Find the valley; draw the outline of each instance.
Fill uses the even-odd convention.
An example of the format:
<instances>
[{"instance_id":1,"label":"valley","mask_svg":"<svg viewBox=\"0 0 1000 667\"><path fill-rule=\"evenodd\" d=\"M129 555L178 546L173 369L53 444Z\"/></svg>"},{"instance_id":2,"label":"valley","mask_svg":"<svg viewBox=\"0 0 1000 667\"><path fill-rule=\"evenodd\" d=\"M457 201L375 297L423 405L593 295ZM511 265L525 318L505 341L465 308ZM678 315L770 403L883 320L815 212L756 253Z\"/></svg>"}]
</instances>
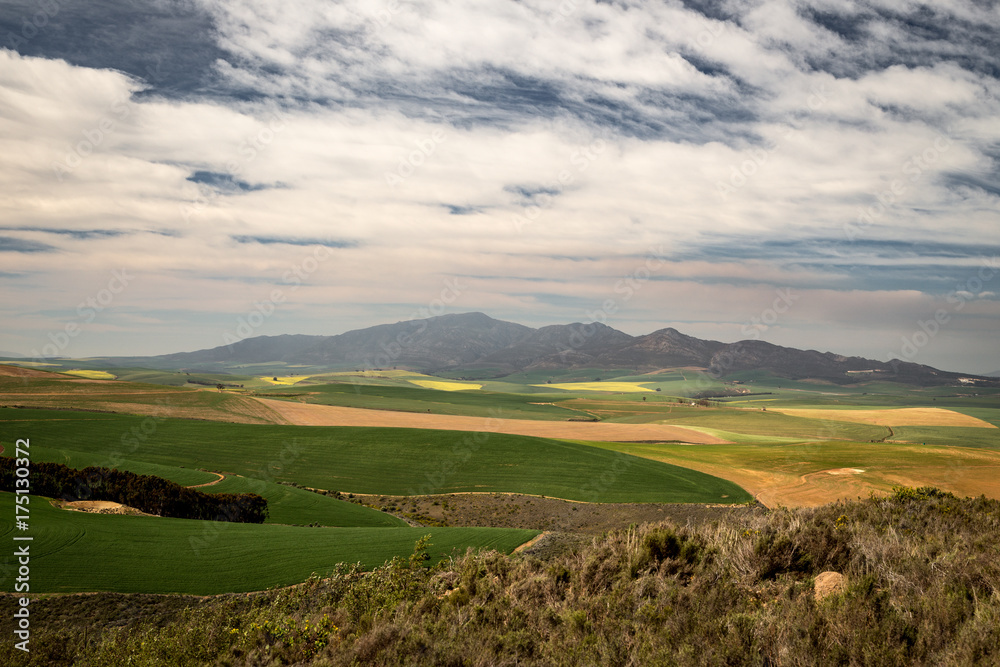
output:
<instances>
[{"instance_id":1,"label":"valley","mask_svg":"<svg viewBox=\"0 0 1000 667\"><path fill-rule=\"evenodd\" d=\"M435 373L428 369L294 369L278 362L220 371L109 366L107 360L52 360L43 365L12 360L0 366L0 422L6 434L31 437L33 460L59 462L78 469L95 465L154 475L214 493L257 493L269 502L269 519L260 526L149 517L67 512L36 500L38 530L56 546L36 561L44 592L86 591L212 593L294 584L313 572L324 573L341 561L370 567L408 552L417 537L430 533L434 561L454 550L496 548L509 553L546 530L581 536L663 516L690 517L684 506L743 512L759 507L807 507L889 493L897 486L933 486L955 494L1000 497L1000 388L870 381L834 382L820 378L788 378L763 369L723 375L689 365L658 368L546 368L470 380L469 371ZM257 547L276 542L295 546L296 558L282 566ZM75 566L98 552L109 564L100 576ZM253 554L233 570L228 553ZM127 532L132 548L114 549ZM131 576L107 578L107 572L123 570ZM175 565L165 570L157 564L164 556ZM14 526L1 520L0 531L8 535Z\"/></svg>"}]
</instances>

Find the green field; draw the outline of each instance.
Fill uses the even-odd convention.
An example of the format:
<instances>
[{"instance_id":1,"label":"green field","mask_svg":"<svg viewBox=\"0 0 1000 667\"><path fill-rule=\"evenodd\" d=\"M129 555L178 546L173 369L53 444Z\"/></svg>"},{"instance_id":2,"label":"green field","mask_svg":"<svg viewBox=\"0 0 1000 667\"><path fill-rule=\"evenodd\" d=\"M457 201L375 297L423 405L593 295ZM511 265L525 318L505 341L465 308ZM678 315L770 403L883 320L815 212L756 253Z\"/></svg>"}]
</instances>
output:
<instances>
[{"instance_id":1,"label":"green field","mask_svg":"<svg viewBox=\"0 0 1000 667\"><path fill-rule=\"evenodd\" d=\"M483 528L408 528L401 520L372 509L292 487L286 483L356 493L399 495L458 492L511 492L599 502L676 502L737 503L751 498L735 484L704 473L578 443L510 435L400 429L248 425L82 412L0 408L0 425L11 437L30 436L32 460L60 462L78 468L94 465L114 466L142 474L154 474L191 486L218 478L198 468L223 472L225 480L201 489L208 493L255 491L269 500L270 517L263 526L148 517L87 514L54 509L43 498L32 498L30 523L36 539L32 559L32 592L91 591L209 593L251 590L300 582L313 573L328 573L337 562L359 562L371 568L396 555L408 555L418 537L430 533L435 557L468 548L493 548L509 552L538 531ZM12 494L0 496L0 535L9 540L13 529Z\"/></svg>"},{"instance_id":2,"label":"green field","mask_svg":"<svg viewBox=\"0 0 1000 667\"><path fill-rule=\"evenodd\" d=\"M769 444L708 445L700 447L698 452L693 452L691 448L673 444L615 443L594 444L595 446L632 454L647 456L669 455L673 459L708 462L729 467L764 471L777 470L795 475L802 475L833 469L857 467L879 471L913 469L942 470L995 465L996 461L955 456L949 447L924 447L891 443L863 443L835 441L776 445Z\"/></svg>"},{"instance_id":3,"label":"green field","mask_svg":"<svg viewBox=\"0 0 1000 667\"><path fill-rule=\"evenodd\" d=\"M401 495L468 492L511 492L599 502L745 502L750 497L732 483L685 469L631 457L622 457L603 450L574 443L516 435L384 428L249 425L165 419L142 441L134 433L142 433L143 419L121 415L91 423L84 412L78 422L69 418L70 412L49 412L53 420L38 419L18 426L31 434L33 445L43 449L86 453L100 460L114 457L167 466L209 469L277 482L294 482L303 486L354 493ZM0 409L0 420L21 417L18 410Z\"/></svg>"},{"instance_id":4,"label":"green field","mask_svg":"<svg viewBox=\"0 0 1000 667\"><path fill-rule=\"evenodd\" d=\"M891 440L924 444L947 445L983 448L996 450L1000 448L1000 432L996 429L961 427L937 426L900 426L894 428L894 435Z\"/></svg>"},{"instance_id":5,"label":"green field","mask_svg":"<svg viewBox=\"0 0 1000 667\"><path fill-rule=\"evenodd\" d=\"M188 410L201 417L228 421L245 412L246 401L241 395L245 390L221 392L204 386L169 386L144 382L78 382L79 378L62 375L48 377L16 378L0 376L0 405L27 405L41 408L122 412L132 411L144 414L175 410Z\"/></svg>"},{"instance_id":6,"label":"green field","mask_svg":"<svg viewBox=\"0 0 1000 667\"><path fill-rule=\"evenodd\" d=\"M29 531L19 535L31 535L31 593L102 591L121 592L211 594L257 590L300 583L314 573L325 576L340 562L361 563L366 569L381 565L388 557L409 555L418 539L430 533L432 562L468 547L509 551L536 535L538 531L511 529L475 528L320 528L224 523L153 517L82 514L58 510L41 498L32 498ZM0 492L0 539L12 545L14 508L13 494ZM14 557L6 554L0 563L10 567Z\"/></svg>"},{"instance_id":7,"label":"green field","mask_svg":"<svg viewBox=\"0 0 1000 667\"><path fill-rule=\"evenodd\" d=\"M302 489L261 479L229 475L220 482L199 489L206 493L255 493L267 499L269 512L267 523L298 525L316 524L332 527L398 527L407 525L404 521L383 512ZM66 448L39 447L37 437L31 449L32 460L56 462L78 469L93 466L111 467L145 475L155 475L185 486L197 485L219 479L214 474L185 467L156 464L128 459L112 458L103 453L83 452Z\"/></svg>"},{"instance_id":8,"label":"green field","mask_svg":"<svg viewBox=\"0 0 1000 667\"><path fill-rule=\"evenodd\" d=\"M668 401L660 402L649 401L644 402L612 400L622 397L606 397L599 400L576 399L566 404L588 412L600 414L604 421L626 423L658 423L683 426L703 427L736 433L751 435L793 437L804 439L829 439L862 440L880 439L888 435L886 427L829 420L813 419L787 415L772 411L751 410L726 407L694 407L672 404Z\"/></svg>"},{"instance_id":9,"label":"green field","mask_svg":"<svg viewBox=\"0 0 1000 667\"><path fill-rule=\"evenodd\" d=\"M960 494L997 493L1000 467L1000 430L952 426L886 426L840 421L836 412L817 417L780 414L775 408L876 409L907 406L951 409L1000 426L1000 391L946 387L922 388L875 382L848 386L782 379L755 372L709 381L689 370L669 370L649 375L603 369L527 373L474 380L483 388L441 392L442 381L471 382L473 371L454 373L449 381L405 371L329 372L270 364L244 368L239 375L93 366L128 382L87 384L61 376L4 379L7 403L71 408L66 410L0 408L0 428L8 457L13 438L31 437L33 461L57 461L78 468L99 464L163 477L188 486L226 478L201 490L207 493L256 492L268 499L270 516L264 525L221 524L154 517L95 515L58 510L33 497L32 524L40 549L33 561L33 590L48 592L97 590L202 593L251 590L294 583L346 561L373 567L394 556L409 554L418 537L431 532L435 557L471 547L509 551L536 533L525 529L407 528L402 518L296 487L309 487L359 495L394 496L454 493L514 493L602 503L743 503L756 494L772 490L768 504L814 504L906 484L933 484ZM263 423L274 419L241 393L355 408L482 417L561 421L584 418L613 423L682 425L729 440L734 444L693 446L667 443L593 443L501 434L372 427L320 427L228 422L238 416ZM71 410L124 410L134 406L140 414L158 405L194 420ZM697 392L741 389L758 394L691 403ZM185 391L191 380L245 385L220 391ZM10 540L11 498L0 497L0 530ZM78 361L60 361L62 369L89 368Z\"/></svg>"},{"instance_id":10,"label":"green field","mask_svg":"<svg viewBox=\"0 0 1000 667\"><path fill-rule=\"evenodd\" d=\"M366 384L351 383L282 387L273 387L266 393L270 396L279 397L285 395L301 397L308 402L326 405L415 412L430 412L434 414L550 420L563 420L573 417L586 417L585 413L556 405L542 405L538 404L566 400L567 396L527 395L478 390L462 391L442 391L412 386L394 386L382 384Z\"/></svg>"}]
</instances>

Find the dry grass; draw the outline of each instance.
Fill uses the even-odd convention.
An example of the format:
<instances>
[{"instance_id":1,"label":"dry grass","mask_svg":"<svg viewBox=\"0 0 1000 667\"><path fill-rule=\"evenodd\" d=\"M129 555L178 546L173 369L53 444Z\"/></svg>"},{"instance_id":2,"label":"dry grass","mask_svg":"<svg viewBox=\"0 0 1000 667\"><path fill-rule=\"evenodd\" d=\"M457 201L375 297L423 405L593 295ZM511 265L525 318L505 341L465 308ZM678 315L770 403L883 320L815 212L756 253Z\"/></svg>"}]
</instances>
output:
<instances>
[{"instance_id":1,"label":"dry grass","mask_svg":"<svg viewBox=\"0 0 1000 667\"><path fill-rule=\"evenodd\" d=\"M607 534L581 548L543 560L529 556L506 557L496 552L457 554L431 569L423 568L426 544L419 543L411 559L398 559L368 575L344 566L327 579L316 577L301 586L255 594L186 601L186 612L147 596L55 596L32 603L32 652L18 664L42 665L83 664L110 667L134 664L211 665L616 665L881 665L885 666L996 665L1000 659L1000 570L995 557L995 537L1000 528L1000 502L959 498L931 489L899 489L889 497L804 510L763 512L699 525L649 524ZM846 585L817 601L814 583L825 571L843 574ZM13 657L12 641L0 645L0 661ZM9 634L13 619L0 617L0 631Z\"/></svg>"},{"instance_id":2,"label":"dry grass","mask_svg":"<svg viewBox=\"0 0 1000 667\"><path fill-rule=\"evenodd\" d=\"M903 408L859 410L851 409L816 409L770 408L772 411L805 418L861 423L882 426L945 426L991 428L998 427L980 419L950 410L939 408Z\"/></svg>"},{"instance_id":3,"label":"dry grass","mask_svg":"<svg viewBox=\"0 0 1000 667\"><path fill-rule=\"evenodd\" d=\"M871 493L886 493L894 486L934 486L962 496L980 495L1000 499L1000 452L975 448L894 444L817 443L742 450L736 447L724 449L650 445L625 445L620 450L631 454L696 470L731 481L741 486L769 507L814 507L837 501L865 497ZM848 470L863 471L843 474Z\"/></svg>"}]
</instances>

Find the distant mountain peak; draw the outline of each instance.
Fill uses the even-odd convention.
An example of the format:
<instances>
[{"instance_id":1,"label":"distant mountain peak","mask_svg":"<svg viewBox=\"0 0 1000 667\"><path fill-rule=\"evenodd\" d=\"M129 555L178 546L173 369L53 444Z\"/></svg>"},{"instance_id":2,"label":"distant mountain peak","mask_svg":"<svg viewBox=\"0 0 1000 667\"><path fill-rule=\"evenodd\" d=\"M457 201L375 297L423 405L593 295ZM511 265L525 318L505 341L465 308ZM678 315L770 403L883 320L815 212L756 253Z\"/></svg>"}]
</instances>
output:
<instances>
[{"instance_id":1,"label":"distant mountain peak","mask_svg":"<svg viewBox=\"0 0 1000 667\"><path fill-rule=\"evenodd\" d=\"M494 319L486 314L478 311L473 312L455 313L451 313L434 316L424 319L428 322L452 322L475 323L500 323L504 321Z\"/></svg>"},{"instance_id":2,"label":"distant mountain peak","mask_svg":"<svg viewBox=\"0 0 1000 667\"><path fill-rule=\"evenodd\" d=\"M756 339L729 344L689 336L670 326L642 336L632 336L599 322L556 324L535 328L492 318L481 311L447 314L353 330L331 336L284 335L254 337L212 349L141 359L133 362L165 368L202 367L226 368L249 363L281 363L300 366L373 368L400 367L432 372L453 369L482 370L500 376L518 371L583 368L629 369L638 373L673 367L703 368L718 378L744 371L763 371L794 379L815 378L845 384L874 379L929 385L955 383L977 376L946 372L910 362L881 362L827 352L789 348ZM1000 382L979 376L977 381L996 384Z\"/></svg>"}]
</instances>

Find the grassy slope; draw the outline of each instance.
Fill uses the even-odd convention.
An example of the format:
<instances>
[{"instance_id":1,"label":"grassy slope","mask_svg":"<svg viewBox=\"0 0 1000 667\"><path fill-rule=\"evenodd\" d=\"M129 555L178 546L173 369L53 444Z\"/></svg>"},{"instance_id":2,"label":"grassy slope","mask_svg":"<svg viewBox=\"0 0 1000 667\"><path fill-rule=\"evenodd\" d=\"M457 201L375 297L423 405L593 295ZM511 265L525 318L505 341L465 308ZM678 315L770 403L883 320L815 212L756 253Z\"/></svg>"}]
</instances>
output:
<instances>
[{"instance_id":1,"label":"grassy slope","mask_svg":"<svg viewBox=\"0 0 1000 667\"><path fill-rule=\"evenodd\" d=\"M761 444L713 445L700 446L696 452L690 447L668 444L594 443L593 446L645 456L667 455L675 459L712 462L732 467L762 470L779 470L797 475L802 475L825 470L859 466L882 469L939 468L948 466L951 454L950 448L917 446L888 443L875 444L827 441L823 442L780 445ZM981 465L990 465L990 461L982 460Z\"/></svg>"},{"instance_id":2,"label":"grassy slope","mask_svg":"<svg viewBox=\"0 0 1000 667\"><path fill-rule=\"evenodd\" d=\"M269 515L267 523L295 525L307 525L315 523L329 527L402 527L408 525L403 520L388 514L366 507L286 485L243 477L230 476L217 484L201 489L208 493L256 493L268 499Z\"/></svg>"},{"instance_id":3,"label":"grassy slope","mask_svg":"<svg viewBox=\"0 0 1000 667\"><path fill-rule=\"evenodd\" d=\"M126 416L101 421L96 429L86 421L66 421L67 413L52 413L59 421L35 421L29 426L34 446L71 442L74 450L106 458L115 456L168 466L212 469L279 482L288 481L311 487L357 493L403 495L479 491L515 492L601 502L744 502L750 496L732 483L686 469L620 455L578 444L522 436L408 429L247 425L165 419L141 442L129 435L142 419ZM0 419L12 412L0 409ZM125 447L119 434L126 434Z\"/></svg>"},{"instance_id":4,"label":"grassy slope","mask_svg":"<svg viewBox=\"0 0 1000 667\"><path fill-rule=\"evenodd\" d=\"M750 410L725 407L715 408L693 407L662 402L626 402L603 399L575 399L565 405L601 415L603 421L630 423L651 423L703 427L750 435L792 437L807 439L839 439L864 441L885 438L888 434L888 429L878 426L828 420L822 420L786 415L771 411Z\"/></svg>"},{"instance_id":5,"label":"grassy slope","mask_svg":"<svg viewBox=\"0 0 1000 667\"><path fill-rule=\"evenodd\" d=\"M326 405L417 412L430 412L435 414L514 418L519 419L563 420L586 415L577 411L553 405L537 405L541 402L551 402L553 397L548 396L511 394L476 390L459 392L434 390L425 388L354 383L282 387L274 387L266 392L270 395L279 396L283 394L300 395L308 402Z\"/></svg>"},{"instance_id":6,"label":"grassy slope","mask_svg":"<svg viewBox=\"0 0 1000 667\"><path fill-rule=\"evenodd\" d=\"M77 451L63 447L44 447L39 445L37 440L33 440L30 450L32 461L60 463L76 469L82 469L92 465L130 471L142 475L152 475L164 478L184 486L198 485L216 480L217 476L201 470L176 466L156 464L137 460L106 456L96 453ZM3 456L11 456L15 453L5 449ZM207 491L215 487L207 487Z\"/></svg>"},{"instance_id":7,"label":"grassy slope","mask_svg":"<svg viewBox=\"0 0 1000 667\"><path fill-rule=\"evenodd\" d=\"M204 387L174 387L148 383L116 381L84 382L70 376L54 375L48 377L19 378L0 375L0 406L31 406L35 409L68 409L155 415L179 411L188 417L226 421L268 422L275 416L239 395L230 392L206 391ZM256 410L262 414L247 414L248 409L252 413Z\"/></svg>"},{"instance_id":8,"label":"grassy slope","mask_svg":"<svg viewBox=\"0 0 1000 667\"><path fill-rule=\"evenodd\" d=\"M268 500L269 516L267 523L302 525L317 524L334 527L398 527L407 525L403 520L367 507L325 496L303 489L254 478L228 476L223 481L198 489L206 493L257 493ZM162 464L155 464L129 459L112 458L98 453L77 451L64 448L50 448L38 446L37 441L31 448L32 460L61 463L70 467L80 469L90 466L105 466L147 475L155 475L186 486L196 485L217 480L217 475L194 469Z\"/></svg>"},{"instance_id":9,"label":"grassy slope","mask_svg":"<svg viewBox=\"0 0 1000 667\"><path fill-rule=\"evenodd\" d=\"M442 562L439 570L403 567L384 568L364 578L348 573L293 589L201 600L145 596L53 596L31 603L31 654L21 654L10 641L0 643L2 664L127 666L280 665L634 665L996 665L1000 656L1000 578L995 556L995 536L1000 530L1000 503L901 492L895 498L843 503L813 510L733 513L716 521L676 529L660 524L613 532L583 547L580 554L560 554L547 561L480 554ZM820 601L814 593L814 583L825 570L844 574L846 587ZM0 634L11 638L17 619L0 614Z\"/></svg>"},{"instance_id":10,"label":"grassy slope","mask_svg":"<svg viewBox=\"0 0 1000 667\"><path fill-rule=\"evenodd\" d=\"M1000 430L996 429L965 427L933 426L901 426L893 427L894 433L892 440L910 442L919 444L948 445L967 447L976 447L995 450L1000 449Z\"/></svg>"},{"instance_id":11,"label":"grassy slope","mask_svg":"<svg viewBox=\"0 0 1000 667\"><path fill-rule=\"evenodd\" d=\"M510 529L443 528L313 528L270 525L230 524L177 519L84 514L57 510L40 498L32 498L30 535L34 536L31 563L32 593L90 591L209 594L257 590L301 582L313 573L328 574L338 562L360 562L368 569L382 564L387 558L411 554L416 539L430 533L434 561L456 549L463 551L469 546L507 552L536 535L537 531ZM13 494L0 492L0 539L12 544ZM14 557L5 554L1 562L9 566Z\"/></svg>"},{"instance_id":12,"label":"grassy slope","mask_svg":"<svg viewBox=\"0 0 1000 667\"><path fill-rule=\"evenodd\" d=\"M802 490L812 488L837 498L838 487L856 492L862 489L888 491L895 485L931 485L965 495L985 494L990 497L1000 497L997 474L1000 469L1000 452L973 448L892 443L868 443L825 441L793 444L760 444L706 445L695 448L671 444L614 443L589 443L593 446L697 468L735 479L744 479L746 471L751 479L771 479L770 484L794 484L805 476L813 475L810 483L801 482ZM857 476L839 477L823 472L845 468L860 468L865 472Z\"/></svg>"},{"instance_id":13,"label":"grassy slope","mask_svg":"<svg viewBox=\"0 0 1000 667\"><path fill-rule=\"evenodd\" d=\"M984 407L960 407L948 408L957 412L978 418L988 422L996 426L1000 427L1000 408ZM994 403L1000 403L998 400L994 400Z\"/></svg>"}]
</instances>

